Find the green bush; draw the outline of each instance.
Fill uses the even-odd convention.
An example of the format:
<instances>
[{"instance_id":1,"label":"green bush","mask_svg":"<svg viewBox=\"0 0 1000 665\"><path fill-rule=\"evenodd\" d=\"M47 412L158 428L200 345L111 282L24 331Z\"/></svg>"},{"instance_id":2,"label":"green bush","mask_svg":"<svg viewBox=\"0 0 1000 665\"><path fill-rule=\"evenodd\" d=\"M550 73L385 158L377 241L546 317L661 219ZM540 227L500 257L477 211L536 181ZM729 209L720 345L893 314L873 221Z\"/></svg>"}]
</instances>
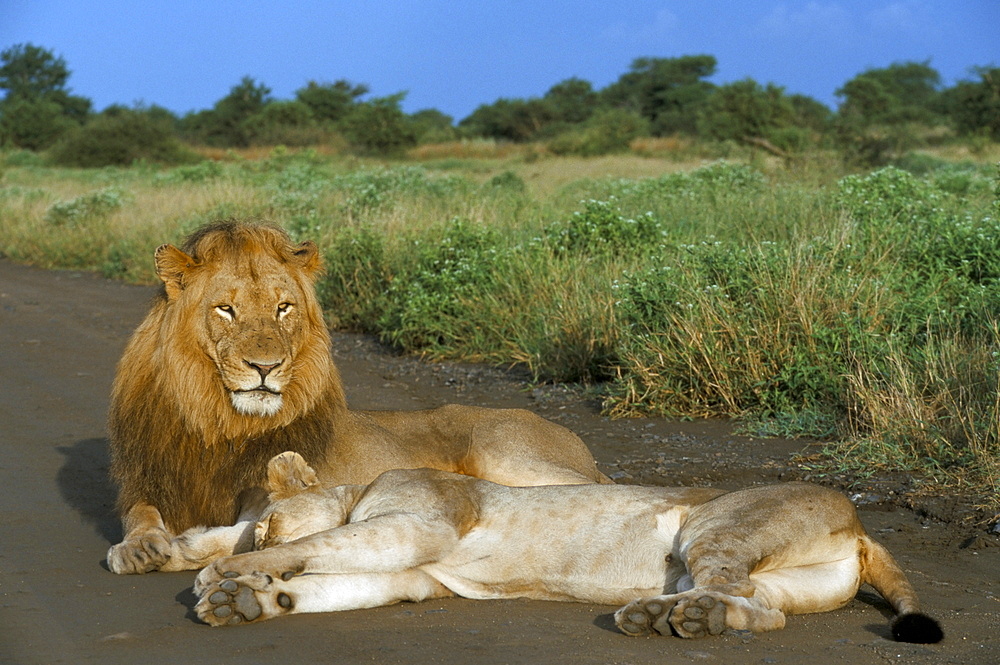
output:
<instances>
[{"instance_id":1,"label":"green bush","mask_svg":"<svg viewBox=\"0 0 1000 665\"><path fill-rule=\"evenodd\" d=\"M25 99L15 98L2 101L2 123L0 123L0 145L31 150L42 150L48 148L79 125L76 121L66 115L64 108L54 101L43 99Z\"/></svg>"},{"instance_id":2,"label":"green bush","mask_svg":"<svg viewBox=\"0 0 1000 665\"><path fill-rule=\"evenodd\" d=\"M369 228L353 228L345 227L333 236L329 246L324 252L325 274L318 286L320 301L336 327L355 331L377 333L380 329L377 323L389 305L389 289L393 279L393 268L390 263L385 237Z\"/></svg>"},{"instance_id":3,"label":"green bush","mask_svg":"<svg viewBox=\"0 0 1000 665\"><path fill-rule=\"evenodd\" d=\"M171 127L161 120L141 111L119 109L114 112L99 115L82 127L70 131L53 147L48 156L56 165L87 168L128 165L139 160L165 164L176 164L193 162L199 159L196 155L182 146L173 135Z\"/></svg>"},{"instance_id":4,"label":"green bush","mask_svg":"<svg viewBox=\"0 0 1000 665\"><path fill-rule=\"evenodd\" d=\"M78 225L83 223L105 218L113 212L123 207L128 199L128 195L120 189L112 187L89 193L69 200L56 202L50 206L45 215L45 220L53 226Z\"/></svg>"},{"instance_id":5,"label":"green bush","mask_svg":"<svg viewBox=\"0 0 1000 665\"><path fill-rule=\"evenodd\" d=\"M624 252L651 252L662 239L664 233L658 220L650 213L631 218L623 216L618 209L616 201L613 197L607 201L593 200L583 201L583 211L576 211L568 221L555 223L546 227L545 234L548 242L557 254L573 253L596 254Z\"/></svg>"},{"instance_id":6,"label":"green bush","mask_svg":"<svg viewBox=\"0 0 1000 665\"><path fill-rule=\"evenodd\" d=\"M636 113L621 109L605 109L597 112L578 128L563 133L548 142L548 149L558 155L594 156L627 151L633 139L648 134L649 128L648 122Z\"/></svg>"},{"instance_id":7,"label":"green bush","mask_svg":"<svg viewBox=\"0 0 1000 665\"><path fill-rule=\"evenodd\" d=\"M431 350L458 347L477 324L466 312L467 301L475 299L496 285L495 270L503 259L497 232L456 218L435 232L412 242L411 249L415 257L414 264L407 271L396 274L388 291L388 305L379 322L383 338L407 350Z\"/></svg>"}]
</instances>

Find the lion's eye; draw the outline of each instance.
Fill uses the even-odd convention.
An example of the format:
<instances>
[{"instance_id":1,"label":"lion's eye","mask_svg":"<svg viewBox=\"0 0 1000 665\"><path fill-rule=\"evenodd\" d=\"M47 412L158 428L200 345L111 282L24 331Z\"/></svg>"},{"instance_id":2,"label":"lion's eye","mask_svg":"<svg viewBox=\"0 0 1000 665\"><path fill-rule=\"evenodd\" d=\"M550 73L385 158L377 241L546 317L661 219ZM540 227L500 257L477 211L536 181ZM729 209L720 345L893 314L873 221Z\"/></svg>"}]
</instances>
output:
<instances>
[{"instance_id":1,"label":"lion's eye","mask_svg":"<svg viewBox=\"0 0 1000 665\"><path fill-rule=\"evenodd\" d=\"M293 304L288 302L281 302L277 307L277 313L279 319L283 318L293 309Z\"/></svg>"},{"instance_id":2,"label":"lion's eye","mask_svg":"<svg viewBox=\"0 0 1000 665\"><path fill-rule=\"evenodd\" d=\"M235 316L234 310L231 306L227 305L219 305L215 307L215 311L223 318L230 321L234 320Z\"/></svg>"}]
</instances>

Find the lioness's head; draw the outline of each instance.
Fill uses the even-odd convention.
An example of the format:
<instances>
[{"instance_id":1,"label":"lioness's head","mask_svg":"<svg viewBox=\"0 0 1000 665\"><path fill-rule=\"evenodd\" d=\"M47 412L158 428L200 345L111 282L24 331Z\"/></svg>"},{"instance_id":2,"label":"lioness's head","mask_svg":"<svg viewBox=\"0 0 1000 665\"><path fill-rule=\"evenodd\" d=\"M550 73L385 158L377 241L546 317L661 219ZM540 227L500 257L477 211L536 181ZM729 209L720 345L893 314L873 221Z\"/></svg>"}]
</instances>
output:
<instances>
[{"instance_id":1,"label":"lioness's head","mask_svg":"<svg viewBox=\"0 0 1000 665\"><path fill-rule=\"evenodd\" d=\"M321 485L314 470L299 453L289 451L276 456L269 461L267 469L267 486L269 493L269 505L255 526L254 539L254 548L258 550L278 545L345 524L356 494L362 489L358 486L345 486L325 488Z\"/></svg>"},{"instance_id":2,"label":"lioness's head","mask_svg":"<svg viewBox=\"0 0 1000 665\"><path fill-rule=\"evenodd\" d=\"M302 412L319 393L317 384L329 363L329 339L314 292L314 282L322 266L314 243L294 244L280 228L227 220L204 228L192 235L180 249L168 244L157 248L155 255L156 270L165 287L167 309L160 342L182 358L170 357L175 391L190 391L193 398L215 403L223 398L241 416L268 418L279 416L294 402L291 411Z\"/></svg>"}]
</instances>

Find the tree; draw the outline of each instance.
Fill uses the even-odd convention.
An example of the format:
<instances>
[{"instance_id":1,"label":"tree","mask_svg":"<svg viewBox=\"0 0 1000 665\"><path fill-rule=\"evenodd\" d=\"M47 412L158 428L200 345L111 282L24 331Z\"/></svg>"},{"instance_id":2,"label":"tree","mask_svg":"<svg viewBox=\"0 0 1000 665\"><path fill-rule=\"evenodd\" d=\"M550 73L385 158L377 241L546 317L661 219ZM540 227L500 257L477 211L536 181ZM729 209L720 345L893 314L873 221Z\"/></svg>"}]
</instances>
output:
<instances>
[{"instance_id":1,"label":"tree","mask_svg":"<svg viewBox=\"0 0 1000 665\"><path fill-rule=\"evenodd\" d=\"M892 64L888 67L867 70L845 83L835 94L844 99L838 111L840 116L862 126L885 125L912 122L930 123L937 119L935 110L940 84L940 74L927 63L905 62Z\"/></svg>"},{"instance_id":2,"label":"tree","mask_svg":"<svg viewBox=\"0 0 1000 665\"><path fill-rule=\"evenodd\" d=\"M216 102L212 109L188 115L181 122L181 129L190 139L210 145L224 147L245 147L250 145L252 136L246 121L261 111L270 100L271 89L246 75L237 85L232 87L227 95Z\"/></svg>"},{"instance_id":3,"label":"tree","mask_svg":"<svg viewBox=\"0 0 1000 665\"><path fill-rule=\"evenodd\" d=\"M490 105L482 105L476 108L470 116L460 121L459 126L473 135L519 142L529 141L538 136L546 126L554 121L554 111L543 100L536 98L526 100L501 98Z\"/></svg>"},{"instance_id":4,"label":"tree","mask_svg":"<svg viewBox=\"0 0 1000 665\"><path fill-rule=\"evenodd\" d=\"M648 133L648 121L633 111L619 108L604 108L596 111L584 122L552 139L547 145L554 154L574 154L584 156L593 156L624 151L628 149L632 140Z\"/></svg>"},{"instance_id":5,"label":"tree","mask_svg":"<svg viewBox=\"0 0 1000 665\"><path fill-rule=\"evenodd\" d=\"M953 87L942 92L942 109L953 121L958 132L964 135L984 135L1000 142L1000 67L977 67L972 70L979 77L979 81L961 81Z\"/></svg>"},{"instance_id":6,"label":"tree","mask_svg":"<svg viewBox=\"0 0 1000 665\"><path fill-rule=\"evenodd\" d=\"M551 87L546 93L542 99L550 108L554 119L559 122L570 123L580 123L586 121L594 112L598 104L598 96L590 82L574 77L563 81Z\"/></svg>"},{"instance_id":7,"label":"tree","mask_svg":"<svg viewBox=\"0 0 1000 665\"><path fill-rule=\"evenodd\" d=\"M633 61L630 71L620 77L617 82L602 90L601 95L608 104L637 112L650 122L652 134L660 136L675 133L696 133L698 113L715 87L704 79L714 74L717 62L714 56L706 55L673 58L640 58Z\"/></svg>"},{"instance_id":8,"label":"tree","mask_svg":"<svg viewBox=\"0 0 1000 665\"><path fill-rule=\"evenodd\" d=\"M699 134L719 140L732 140L750 143L780 154L782 150L800 147L797 145L789 145L791 135L788 131L796 125L796 111L789 97L785 96L783 88L770 83L764 86L749 78L718 87L711 95L704 105L698 121Z\"/></svg>"},{"instance_id":9,"label":"tree","mask_svg":"<svg viewBox=\"0 0 1000 665\"><path fill-rule=\"evenodd\" d=\"M370 91L365 84L354 84L342 79L331 84L319 83L311 81L304 87L296 91L296 100L308 106L318 121L338 122L347 116L358 100Z\"/></svg>"},{"instance_id":10,"label":"tree","mask_svg":"<svg viewBox=\"0 0 1000 665\"><path fill-rule=\"evenodd\" d=\"M70 74L64 59L56 56L49 50L29 44L18 44L0 52L0 60L4 61L0 69L0 87L8 91L6 95L23 99L37 99L47 97L56 91L64 90Z\"/></svg>"},{"instance_id":11,"label":"tree","mask_svg":"<svg viewBox=\"0 0 1000 665\"><path fill-rule=\"evenodd\" d=\"M89 99L72 95L66 86L70 73L65 61L48 50L31 44L18 44L0 52L0 89L6 90L5 98L0 103L0 140L3 144L35 150L43 149L51 145L66 132L85 121L90 112L91 104Z\"/></svg>"},{"instance_id":12,"label":"tree","mask_svg":"<svg viewBox=\"0 0 1000 665\"><path fill-rule=\"evenodd\" d=\"M244 121L243 127L249 141L254 144L267 145L303 146L318 143L322 137L322 132L310 107L300 101L269 101L258 111Z\"/></svg>"},{"instance_id":13,"label":"tree","mask_svg":"<svg viewBox=\"0 0 1000 665\"><path fill-rule=\"evenodd\" d=\"M364 152L381 155L390 155L397 154L416 144L416 133L411 121L401 109L400 104L405 96L405 92L356 104L351 112L340 124L346 138L356 147Z\"/></svg>"},{"instance_id":14,"label":"tree","mask_svg":"<svg viewBox=\"0 0 1000 665\"><path fill-rule=\"evenodd\" d=\"M929 125L944 120L937 111L940 107L940 74L927 63L905 62L893 64L886 68L870 69L847 81L835 94L842 99L834 123L837 141L849 160L869 166L885 163L891 155L901 153L919 144L920 140L916 127Z\"/></svg>"},{"instance_id":15,"label":"tree","mask_svg":"<svg viewBox=\"0 0 1000 665\"><path fill-rule=\"evenodd\" d=\"M436 109L424 109L410 115L410 119L415 135L417 143L423 144L450 141L457 138L457 134L452 117Z\"/></svg>"},{"instance_id":16,"label":"tree","mask_svg":"<svg viewBox=\"0 0 1000 665\"><path fill-rule=\"evenodd\" d=\"M0 102L0 145L11 146L31 150L42 150L52 145L67 132L78 125L65 115L64 109L54 102L43 99L27 99L19 97L9 97Z\"/></svg>"},{"instance_id":17,"label":"tree","mask_svg":"<svg viewBox=\"0 0 1000 665\"><path fill-rule=\"evenodd\" d=\"M111 106L92 118L83 127L76 127L64 135L51 149L51 159L59 165L90 168L116 165L127 166L138 160L170 164L182 163L196 160L197 156L182 147L174 135L175 116L161 107L147 107L129 108L121 106Z\"/></svg>"},{"instance_id":18,"label":"tree","mask_svg":"<svg viewBox=\"0 0 1000 665\"><path fill-rule=\"evenodd\" d=\"M809 96L800 94L792 94L787 97L793 109L796 118L795 122L797 126L813 130L817 132L824 133L829 130L833 115L831 109L821 102Z\"/></svg>"}]
</instances>

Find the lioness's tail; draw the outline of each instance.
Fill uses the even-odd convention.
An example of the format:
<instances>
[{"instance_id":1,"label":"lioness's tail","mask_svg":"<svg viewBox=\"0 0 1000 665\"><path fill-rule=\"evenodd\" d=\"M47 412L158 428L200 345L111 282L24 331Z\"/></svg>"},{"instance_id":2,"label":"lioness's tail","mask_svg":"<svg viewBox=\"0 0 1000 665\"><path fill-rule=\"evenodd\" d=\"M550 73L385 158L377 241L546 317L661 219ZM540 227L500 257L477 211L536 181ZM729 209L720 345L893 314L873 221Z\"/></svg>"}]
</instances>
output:
<instances>
[{"instance_id":1,"label":"lioness's tail","mask_svg":"<svg viewBox=\"0 0 1000 665\"><path fill-rule=\"evenodd\" d=\"M893 637L896 641L927 644L940 642L943 638L943 632L937 621L919 611L919 602L916 594L903 572L887 549L869 537L864 535L862 558L863 581L869 584L888 601L896 613L891 625Z\"/></svg>"}]
</instances>

